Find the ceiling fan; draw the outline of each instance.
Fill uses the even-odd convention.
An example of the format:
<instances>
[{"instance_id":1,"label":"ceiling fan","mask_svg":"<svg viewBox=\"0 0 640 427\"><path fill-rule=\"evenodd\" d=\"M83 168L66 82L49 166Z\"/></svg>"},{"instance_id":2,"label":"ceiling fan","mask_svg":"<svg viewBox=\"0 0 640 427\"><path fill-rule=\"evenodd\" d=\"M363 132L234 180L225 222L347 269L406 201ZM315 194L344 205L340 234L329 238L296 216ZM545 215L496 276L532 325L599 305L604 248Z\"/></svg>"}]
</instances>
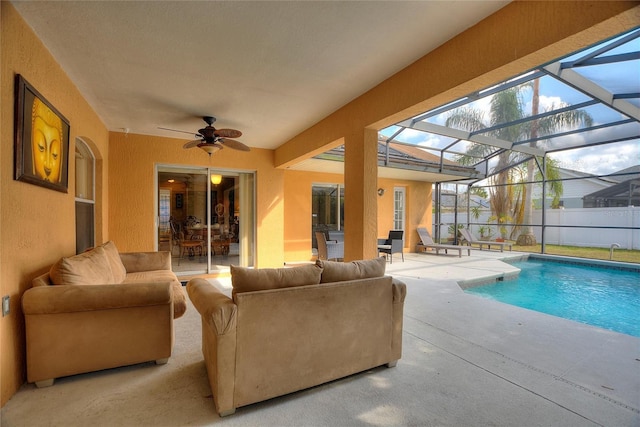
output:
<instances>
[{"instance_id":1,"label":"ceiling fan","mask_svg":"<svg viewBox=\"0 0 640 427\"><path fill-rule=\"evenodd\" d=\"M190 141L184 144L183 148L187 149L197 147L207 152L210 156L224 147L242 151L250 151L250 148L241 142L230 138L236 138L242 135L241 131L233 129L217 129L212 125L217 119L212 116L204 116L203 119L208 125L200 130L195 135L198 139ZM165 128L160 129L191 134L195 133Z\"/></svg>"}]
</instances>

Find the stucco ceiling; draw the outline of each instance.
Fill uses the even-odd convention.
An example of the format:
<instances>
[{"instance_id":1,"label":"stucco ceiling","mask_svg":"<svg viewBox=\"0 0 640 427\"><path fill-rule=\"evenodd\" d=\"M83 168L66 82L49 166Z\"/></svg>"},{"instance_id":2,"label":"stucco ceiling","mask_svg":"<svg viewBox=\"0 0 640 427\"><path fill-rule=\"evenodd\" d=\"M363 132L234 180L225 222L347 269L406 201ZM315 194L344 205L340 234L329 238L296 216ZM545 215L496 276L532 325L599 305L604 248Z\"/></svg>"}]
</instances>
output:
<instances>
[{"instance_id":1,"label":"stucco ceiling","mask_svg":"<svg viewBox=\"0 0 640 427\"><path fill-rule=\"evenodd\" d=\"M504 1L282 1L144 1L69 1L27 2L13 1L17 10L50 51L106 125L109 130L170 137L188 141L191 136L157 129L161 127L194 132L204 124L201 115L217 116L216 128L239 128L244 134L239 140L252 147L275 148L374 86L508 3Z\"/></svg>"}]
</instances>

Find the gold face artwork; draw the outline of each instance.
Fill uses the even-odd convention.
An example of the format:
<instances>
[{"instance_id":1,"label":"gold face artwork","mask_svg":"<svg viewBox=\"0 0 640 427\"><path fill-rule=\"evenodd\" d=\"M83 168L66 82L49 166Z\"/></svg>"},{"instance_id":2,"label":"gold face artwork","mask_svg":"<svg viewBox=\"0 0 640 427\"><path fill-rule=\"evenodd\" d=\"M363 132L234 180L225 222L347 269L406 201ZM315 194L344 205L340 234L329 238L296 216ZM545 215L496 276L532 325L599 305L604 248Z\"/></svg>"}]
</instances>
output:
<instances>
[{"instance_id":1,"label":"gold face artwork","mask_svg":"<svg viewBox=\"0 0 640 427\"><path fill-rule=\"evenodd\" d=\"M33 164L33 174L42 180L55 183L59 183L61 179L61 168L63 155L62 148L62 142L63 138L62 131L62 120L48 107L38 98L35 96L32 111L32 142Z\"/></svg>"}]
</instances>

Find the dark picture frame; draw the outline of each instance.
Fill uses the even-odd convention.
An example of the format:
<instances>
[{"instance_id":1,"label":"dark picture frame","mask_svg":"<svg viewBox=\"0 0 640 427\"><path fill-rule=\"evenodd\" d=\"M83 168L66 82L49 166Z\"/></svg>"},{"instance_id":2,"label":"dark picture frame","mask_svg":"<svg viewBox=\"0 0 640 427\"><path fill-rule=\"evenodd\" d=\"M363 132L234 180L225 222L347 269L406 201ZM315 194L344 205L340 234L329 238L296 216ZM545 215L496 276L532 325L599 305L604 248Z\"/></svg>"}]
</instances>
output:
<instances>
[{"instance_id":1,"label":"dark picture frame","mask_svg":"<svg viewBox=\"0 0 640 427\"><path fill-rule=\"evenodd\" d=\"M66 193L68 192L68 169L70 156L69 149L70 128L69 121L30 84L18 73L15 80L15 95L14 158L15 180L22 181Z\"/></svg>"}]
</instances>

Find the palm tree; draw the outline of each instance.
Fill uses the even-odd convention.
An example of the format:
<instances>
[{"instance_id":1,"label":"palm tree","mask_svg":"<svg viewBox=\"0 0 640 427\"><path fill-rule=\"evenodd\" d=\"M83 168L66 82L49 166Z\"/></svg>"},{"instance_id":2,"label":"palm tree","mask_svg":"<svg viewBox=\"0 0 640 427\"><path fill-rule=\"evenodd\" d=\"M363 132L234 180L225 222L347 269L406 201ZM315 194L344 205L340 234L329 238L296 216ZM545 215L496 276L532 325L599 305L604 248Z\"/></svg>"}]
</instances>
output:
<instances>
[{"instance_id":1,"label":"palm tree","mask_svg":"<svg viewBox=\"0 0 640 427\"><path fill-rule=\"evenodd\" d=\"M515 189L512 184L523 181L532 182L535 175L534 161L531 157L525 164L526 179L521 173L519 177L516 169L508 167L513 164L519 164L527 159L529 155L509 150L500 150L497 156L496 173L491 179L493 184L490 188L493 217L502 223L516 219L518 224L523 224L522 231L523 238L518 238L520 244L536 245L535 239L530 226L533 207L530 190L525 185ZM533 93L531 117L539 114L539 78L534 81L508 88L493 95L490 104L488 122L486 122L483 111L469 107L460 108L452 111L446 121L446 126L474 132L527 118L524 108L523 93L531 89ZM535 139L540 135L550 135L564 126L589 126L592 122L590 115L582 110L569 110L528 121L524 121L505 127L498 127L485 134L506 141L515 142L530 139ZM465 153L456 159L462 164L472 165L496 151L495 147L482 144L471 143ZM551 188L554 199L559 199L562 193L561 181L555 181ZM547 178L558 174L554 162L547 162ZM538 141L532 141L529 146L536 147ZM564 103L559 108L568 107ZM551 110L558 108L552 105Z\"/></svg>"}]
</instances>

